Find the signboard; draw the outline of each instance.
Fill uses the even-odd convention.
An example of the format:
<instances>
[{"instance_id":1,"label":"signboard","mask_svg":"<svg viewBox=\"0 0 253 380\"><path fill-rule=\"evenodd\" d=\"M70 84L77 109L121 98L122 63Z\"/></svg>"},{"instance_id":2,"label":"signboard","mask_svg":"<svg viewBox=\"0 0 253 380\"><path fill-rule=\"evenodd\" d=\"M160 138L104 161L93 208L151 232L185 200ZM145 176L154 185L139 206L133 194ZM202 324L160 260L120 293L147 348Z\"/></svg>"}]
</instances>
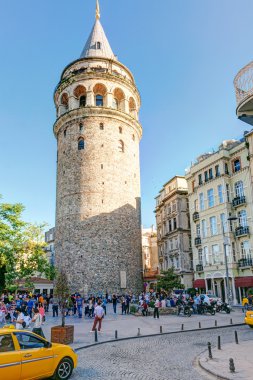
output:
<instances>
[{"instance_id":1,"label":"signboard","mask_svg":"<svg viewBox=\"0 0 253 380\"><path fill-rule=\"evenodd\" d=\"M124 271L120 271L120 288L125 289L126 289L126 272Z\"/></svg>"}]
</instances>

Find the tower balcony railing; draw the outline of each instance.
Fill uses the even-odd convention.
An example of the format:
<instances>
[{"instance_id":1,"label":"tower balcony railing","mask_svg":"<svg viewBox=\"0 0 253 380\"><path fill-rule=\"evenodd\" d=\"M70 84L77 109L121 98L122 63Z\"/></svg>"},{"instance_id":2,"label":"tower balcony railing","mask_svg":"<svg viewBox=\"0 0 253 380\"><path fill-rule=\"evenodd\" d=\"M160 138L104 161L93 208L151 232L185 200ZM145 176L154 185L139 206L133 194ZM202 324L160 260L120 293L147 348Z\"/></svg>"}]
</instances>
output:
<instances>
[{"instance_id":1,"label":"tower balcony railing","mask_svg":"<svg viewBox=\"0 0 253 380\"><path fill-rule=\"evenodd\" d=\"M241 69L236 76L234 80L234 84L236 95L237 107L238 107L248 98L252 95L253 95L253 61L251 61L251 62Z\"/></svg>"},{"instance_id":2,"label":"tower balcony railing","mask_svg":"<svg viewBox=\"0 0 253 380\"><path fill-rule=\"evenodd\" d=\"M239 226L241 227L237 227L235 230L235 236L237 237L244 236L249 234L249 226Z\"/></svg>"},{"instance_id":3,"label":"tower balcony railing","mask_svg":"<svg viewBox=\"0 0 253 380\"><path fill-rule=\"evenodd\" d=\"M246 197L244 196L241 196L234 198L232 201L233 208L234 206L235 208L241 205L247 204L246 203Z\"/></svg>"},{"instance_id":4,"label":"tower balcony railing","mask_svg":"<svg viewBox=\"0 0 253 380\"><path fill-rule=\"evenodd\" d=\"M194 212L193 215L193 221L195 222L199 220L200 219L199 214L199 212Z\"/></svg>"},{"instance_id":5,"label":"tower balcony railing","mask_svg":"<svg viewBox=\"0 0 253 380\"><path fill-rule=\"evenodd\" d=\"M195 240L195 246L197 246L201 245L201 237L196 237Z\"/></svg>"}]
</instances>

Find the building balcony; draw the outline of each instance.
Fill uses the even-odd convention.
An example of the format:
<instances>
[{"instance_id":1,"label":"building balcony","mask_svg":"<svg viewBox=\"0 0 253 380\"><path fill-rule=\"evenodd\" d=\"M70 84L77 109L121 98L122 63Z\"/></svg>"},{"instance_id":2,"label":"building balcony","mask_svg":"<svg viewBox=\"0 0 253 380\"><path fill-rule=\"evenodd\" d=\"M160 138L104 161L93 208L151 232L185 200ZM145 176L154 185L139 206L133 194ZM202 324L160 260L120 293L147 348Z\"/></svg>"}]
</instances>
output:
<instances>
[{"instance_id":1,"label":"building balcony","mask_svg":"<svg viewBox=\"0 0 253 380\"><path fill-rule=\"evenodd\" d=\"M234 208L238 207L238 206L246 204L246 197L244 196L241 196L237 197L232 200L232 204Z\"/></svg>"},{"instance_id":2,"label":"building balcony","mask_svg":"<svg viewBox=\"0 0 253 380\"><path fill-rule=\"evenodd\" d=\"M203 272L203 264L197 264L196 267L196 272Z\"/></svg>"},{"instance_id":3,"label":"building balcony","mask_svg":"<svg viewBox=\"0 0 253 380\"><path fill-rule=\"evenodd\" d=\"M195 246L197 246L201 245L201 237L196 237L195 240Z\"/></svg>"},{"instance_id":4,"label":"building balcony","mask_svg":"<svg viewBox=\"0 0 253 380\"><path fill-rule=\"evenodd\" d=\"M244 236L249 234L249 226L239 226L241 227L237 227L235 230L235 236L238 237Z\"/></svg>"},{"instance_id":5,"label":"building balcony","mask_svg":"<svg viewBox=\"0 0 253 380\"><path fill-rule=\"evenodd\" d=\"M250 257L246 258L244 258L239 260L238 262L238 266L239 268L248 267L252 267L253 265L253 259Z\"/></svg>"},{"instance_id":6,"label":"building balcony","mask_svg":"<svg viewBox=\"0 0 253 380\"><path fill-rule=\"evenodd\" d=\"M236 113L239 119L253 126L253 61L247 65L240 70L236 76L234 80L234 85L236 94L236 98L237 104Z\"/></svg>"},{"instance_id":7,"label":"building balcony","mask_svg":"<svg viewBox=\"0 0 253 380\"><path fill-rule=\"evenodd\" d=\"M193 215L193 221L195 222L199 220L200 219L199 214L199 212L194 212Z\"/></svg>"}]
</instances>

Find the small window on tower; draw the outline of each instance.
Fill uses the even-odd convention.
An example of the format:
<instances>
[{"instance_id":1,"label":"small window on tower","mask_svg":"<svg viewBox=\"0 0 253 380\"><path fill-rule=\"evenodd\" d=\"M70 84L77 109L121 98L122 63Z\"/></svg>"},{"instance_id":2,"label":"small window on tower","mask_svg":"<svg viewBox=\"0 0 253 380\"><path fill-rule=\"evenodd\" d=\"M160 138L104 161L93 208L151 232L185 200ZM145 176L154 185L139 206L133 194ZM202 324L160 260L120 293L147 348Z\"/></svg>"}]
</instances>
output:
<instances>
[{"instance_id":1,"label":"small window on tower","mask_svg":"<svg viewBox=\"0 0 253 380\"><path fill-rule=\"evenodd\" d=\"M118 148L119 152L125 153L124 152L124 142L121 140L119 140L119 144Z\"/></svg>"},{"instance_id":2,"label":"small window on tower","mask_svg":"<svg viewBox=\"0 0 253 380\"><path fill-rule=\"evenodd\" d=\"M85 145L83 137L82 139L81 137L78 141L78 150L83 150Z\"/></svg>"},{"instance_id":3,"label":"small window on tower","mask_svg":"<svg viewBox=\"0 0 253 380\"><path fill-rule=\"evenodd\" d=\"M101 42L97 42L97 49L101 49Z\"/></svg>"},{"instance_id":4,"label":"small window on tower","mask_svg":"<svg viewBox=\"0 0 253 380\"><path fill-rule=\"evenodd\" d=\"M119 127L119 133L122 134L122 127Z\"/></svg>"},{"instance_id":5,"label":"small window on tower","mask_svg":"<svg viewBox=\"0 0 253 380\"><path fill-rule=\"evenodd\" d=\"M64 137L66 137L67 130L65 128L64 133Z\"/></svg>"},{"instance_id":6,"label":"small window on tower","mask_svg":"<svg viewBox=\"0 0 253 380\"><path fill-rule=\"evenodd\" d=\"M104 130L104 124L102 123L100 123L100 130Z\"/></svg>"},{"instance_id":7,"label":"small window on tower","mask_svg":"<svg viewBox=\"0 0 253 380\"><path fill-rule=\"evenodd\" d=\"M81 122L79 125L79 131L82 132L83 130L83 124Z\"/></svg>"},{"instance_id":8,"label":"small window on tower","mask_svg":"<svg viewBox=\"0 0 253 380\"><path fill-rule=\"evenodd\" d=\"M135 141L135 135L133 133L132 138L132 140Z\"/></svg>"}]
</instances>

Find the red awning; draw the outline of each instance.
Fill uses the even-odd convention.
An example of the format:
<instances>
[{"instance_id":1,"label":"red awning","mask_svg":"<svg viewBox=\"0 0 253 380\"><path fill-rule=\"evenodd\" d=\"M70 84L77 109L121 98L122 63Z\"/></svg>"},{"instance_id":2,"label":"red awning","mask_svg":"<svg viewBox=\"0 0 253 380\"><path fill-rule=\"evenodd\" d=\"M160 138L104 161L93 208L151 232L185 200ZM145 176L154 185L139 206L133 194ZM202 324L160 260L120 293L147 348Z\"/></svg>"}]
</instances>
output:
<instances>
[{"instance_id":1,"label":"red awning","mask_svg":"<svg viewBox=\"0 0 253 380\"><path fill-rule=\"evenodd\" d=\"M206 288L205 281L204 279L196 279L198 280L194 280L193 285L194 288Z\"/></svg>"},{"instance_id":2,"label":"red awning","mask_svg":"<svg viewBox=\"0 0 253 380\"><path fill-rule=\"evenodd\" d=\"M253 287L253 276L247 276L243 277L239 277L235 278L235 287Z\"/></svg>"}]
</instances>

